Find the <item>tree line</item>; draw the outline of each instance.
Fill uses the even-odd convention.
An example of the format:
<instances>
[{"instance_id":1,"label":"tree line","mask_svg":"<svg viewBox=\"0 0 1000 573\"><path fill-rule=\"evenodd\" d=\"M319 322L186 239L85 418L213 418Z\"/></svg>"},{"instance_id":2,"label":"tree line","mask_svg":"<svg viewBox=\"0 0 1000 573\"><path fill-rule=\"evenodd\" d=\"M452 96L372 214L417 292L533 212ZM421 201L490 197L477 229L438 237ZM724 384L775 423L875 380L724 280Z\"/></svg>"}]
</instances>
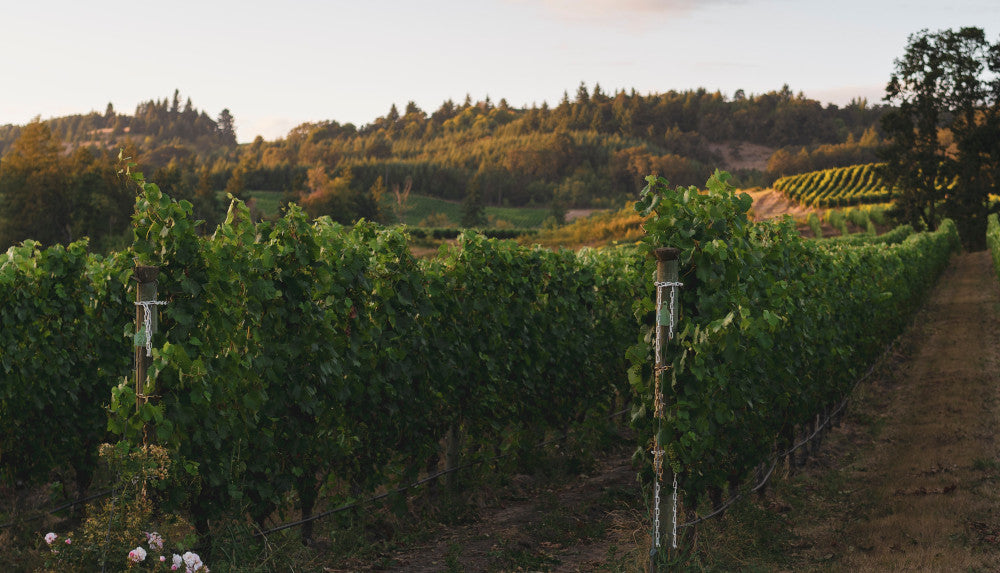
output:
<instances>
[{"instance_id":1,"label":"tree line","mask_svg":"<svg viewBox=\"0 0 1000 573\"><path fill-rule=\"evenodd\" d=\"M301 124L279 140L236 145L233 115L225 109L214 120L175 91L172 97L140 103L132 115L117 113L110 103L104 112L35 121L41 126L0 126L0 181L0 219L0 240L14 241L31 236L31 227L40 225L8 205L18 194L13 167L5 168L7 155L20 153L19 170L36 163L42 172L55 164L68 177L76 177L77 163L62 160L84 147L110 173L119 146L171 195L193 202L197 217L213 223L222 216L224 191L247 200L247 191L284 191L284 201L301 203L310 216L330 215L337 222L350 223L359 218L392 223L393 210L384 208L385 199L399 189L464 203L465 225L483 224L483 206L549 206L557 216L572 207L617 207L635 195L651 172L683 186L702 182L718 167L724 167L721 149L744 141L779 148L768 171L736 170L738 184L762 185L793 170L850 164L880 142L878 121L887 108L858 100L843 108L822 104L788 88L757 95L737 92L731 97L704 89L650 94L621 90L611 93L581 83L572 98L567 91L558 104L514 108L504 99L446 101L429 114L411 101L360 127L331 120ZM26 140L51 137L46 153L56 149L63 159L49 159ZM79 236L63 224L62 241ZM39 193L46 205L62 200ZM20 222L6 231L2 227L15 217ZM95 232L79 223L79 232ZM97 216L105 222L122 218Z\"/></svg>"}]
</instances>

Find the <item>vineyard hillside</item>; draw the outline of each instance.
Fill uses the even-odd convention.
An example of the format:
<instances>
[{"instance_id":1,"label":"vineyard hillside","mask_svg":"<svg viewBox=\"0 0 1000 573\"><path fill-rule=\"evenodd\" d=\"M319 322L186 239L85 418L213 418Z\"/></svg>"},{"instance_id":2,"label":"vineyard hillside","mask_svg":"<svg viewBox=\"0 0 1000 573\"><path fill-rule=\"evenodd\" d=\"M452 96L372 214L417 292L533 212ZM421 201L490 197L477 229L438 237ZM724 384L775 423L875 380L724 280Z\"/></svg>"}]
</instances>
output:
<instances>
[{"instance_id":1,"label":"vineyard hillside","mask_svg":"<svg viewBox=\"0 0 1000 573\"><path fill-rule=\"evenodd\" d=\"M879 164L871 163L840 168L827 169L783 177L774 182L773 187L794 201L808 206L829 208L867 204L883 203L889 201L890 191L878 172Z\"/></svg>"}]
</instances>

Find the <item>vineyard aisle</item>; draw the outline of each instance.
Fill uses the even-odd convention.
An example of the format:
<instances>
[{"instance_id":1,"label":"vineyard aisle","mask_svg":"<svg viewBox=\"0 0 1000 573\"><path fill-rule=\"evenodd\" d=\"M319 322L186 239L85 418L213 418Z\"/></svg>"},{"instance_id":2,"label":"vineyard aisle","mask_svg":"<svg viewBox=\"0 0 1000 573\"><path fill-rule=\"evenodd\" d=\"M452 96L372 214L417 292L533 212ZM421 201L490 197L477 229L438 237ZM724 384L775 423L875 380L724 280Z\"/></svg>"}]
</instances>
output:
<instances>
[{"instance_id":1,"label":"vineyard aisle","mask_svg":"<svg viewBox=\"0 0 1000 573\"><path fill-rule=\"evenodd\" d=\"M785 485L790 504L787 516L794 534L787 548L790 570L848 571L1000 571L1000 323L1000 291L988 251L956 255L911 330L903 336L895 365L878 381L860 388L845 424L831 435L825 450L804 474Z\"/></svg>"},{"instance_id":2,"label":"vineyard aisle","mask_svg":"<svg viewBox=\"0 0 1000 573\"><path fill-rule=\"evenodd\" d=\"M1000 288L987 251L956 255L911 327L900 339L879 375L856 388L843 423L827 435L818 454L791 478L774 482L763 498L754 496L747 501L770 515L763 524L752 519L734 525L727 516L710 524L734 532L705 537L698 550L709 570L869 572L924 571L1000 571ZM601 460L590 475L552 489L526 487L521 496L486 504L471 523L436 528L426 543L399 550L388 559L392 571L507 571L511 570L580 571L641 571L648 538L644 501L636 496L635 474L624 451ZM762 513L751 511L739 514L760 517Z\"/></svg>"}]
</instances>

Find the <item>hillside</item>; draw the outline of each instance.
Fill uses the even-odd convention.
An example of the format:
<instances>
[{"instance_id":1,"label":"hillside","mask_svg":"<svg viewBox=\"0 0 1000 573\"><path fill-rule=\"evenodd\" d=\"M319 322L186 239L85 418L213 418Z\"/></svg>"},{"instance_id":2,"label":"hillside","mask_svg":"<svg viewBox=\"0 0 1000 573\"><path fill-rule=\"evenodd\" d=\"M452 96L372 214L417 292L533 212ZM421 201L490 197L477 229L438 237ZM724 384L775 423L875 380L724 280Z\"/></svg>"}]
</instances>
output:
<instances>
[{"instance_id":1,"label":"hillside","mask_svg":"<svg viewBox=\"0 0 1000 573\"><path fill-rule=\"evenodd\" d=\"M732 172L739 187L766 186L779 174L866 157L878 142L877 125L886 108L860 101L843 108L824 106L788 89L729 98L704 90L644 94L621 90L611 94L581 84L572 99L567 93L558 104L513 108L503 99L443 103L430 113L410 102L400 111L394 104L386 114L361 127L328 119L300 125L278 140L235 145L234 118L225 108L213 119L175 91L172 97L140 103L133 114L120 113L109 104L106 110L39 121L53 145L28 152L33 159L21 162L28 171L33 160L48 165L57 162L45 153L85 154L75 161L58 160L64 177L81 183L72 193L84 198L114 194L107 185L98 189L78 171L98 162L104 174L117 172L117 151L121 147L142 172L172 196L193 202L197 216L211 225L224 216L226 192L237 197L265 196L299 203L310 217L325 215L347 225L360 218L388 223L396 221L395 213L382 207L386 198L402 191L459 205L447 214L452 225L490 226L484 208L528 207L557 213L616 207L635 198L650 173L659 175L678 185L700 185L718 168ZM0 126L0 155L6 160L24 134L26 126ZM87 199L98 211L85 217L121 222L100 232L111 236L124 231L125 216L103 213L100 206L117 202ZM33 236L31 229L44 227L45 222L31 222L1 235L15 241ZM95 225L75 220L63 235L72 239ZM55 190L47 203L73 204L64 191ZM0 213L0 228L4 218L21 221L22 215Z\"/></svg>"}]
</instances>

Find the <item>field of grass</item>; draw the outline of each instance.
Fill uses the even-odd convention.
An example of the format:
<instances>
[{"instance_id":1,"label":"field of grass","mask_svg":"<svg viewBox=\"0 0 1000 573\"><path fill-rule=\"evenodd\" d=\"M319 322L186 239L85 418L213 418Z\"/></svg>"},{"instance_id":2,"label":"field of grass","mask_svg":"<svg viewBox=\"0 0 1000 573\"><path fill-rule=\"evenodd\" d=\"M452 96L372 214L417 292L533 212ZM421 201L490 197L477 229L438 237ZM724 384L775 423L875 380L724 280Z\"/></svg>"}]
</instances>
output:
<instances>
[{"instance_id":1,"label":"field of grass","mask_svg":"<svg viewBox=\"0 0 1000 573\"><path fill-rule=\"evenodd\" d=\"M438 215L440 220L429 226L438 227L458 227L462 217L462 204L420 195L410 195L408 203L408 208L403 215L401 222L411 226L418 226L432 215ZM487 227L496 227L498 222L504 221L510 225L501 225L516 228L540 228L544 220L551 215L551 210L544 208L524 208L494 207L486 206L484 211L488 220ZM279 205L285 193L278 191L257 191L246 191L246 196L255 200L257 209L266 217L270 218L279 214ZM394 213L395 201L387 196L383 203L383 208L390 213ZM440 216L446 217L447 221L441 220Z\"/></svg>"},{"instance_id":2,"label":"field of grass","mask_svg":"<svg viewBox=\"0 0 1000 573\"><path fill-rule=\"evenodd\" d=\"M459 226L462 216L462 204L422 195L410 195L408 202L408 207L403 214L401 222L413 226L418 226L432 215L443 215L450 224L436 223L430 226L440 227ZM547 208L516 208L494 207L486 206L484 211L492 226L498 221L505 221L517 228L534 228L541 227L542 223L551 213ZM395 206L395 201L388 197L383 203L388 210L392 211Z\"/></svg>"},{"instance_id":3,"label":"field of grass","mask_svg":"<svg viewBox=\"0 0 1000 573\"><path fill-rule=\"evenodd\" d=\"M266 217L273 217L278 214L280 202L284 194L282 191L248 191L247 196L255 200L256 208Z\"/></svg>"}]
</instances>

